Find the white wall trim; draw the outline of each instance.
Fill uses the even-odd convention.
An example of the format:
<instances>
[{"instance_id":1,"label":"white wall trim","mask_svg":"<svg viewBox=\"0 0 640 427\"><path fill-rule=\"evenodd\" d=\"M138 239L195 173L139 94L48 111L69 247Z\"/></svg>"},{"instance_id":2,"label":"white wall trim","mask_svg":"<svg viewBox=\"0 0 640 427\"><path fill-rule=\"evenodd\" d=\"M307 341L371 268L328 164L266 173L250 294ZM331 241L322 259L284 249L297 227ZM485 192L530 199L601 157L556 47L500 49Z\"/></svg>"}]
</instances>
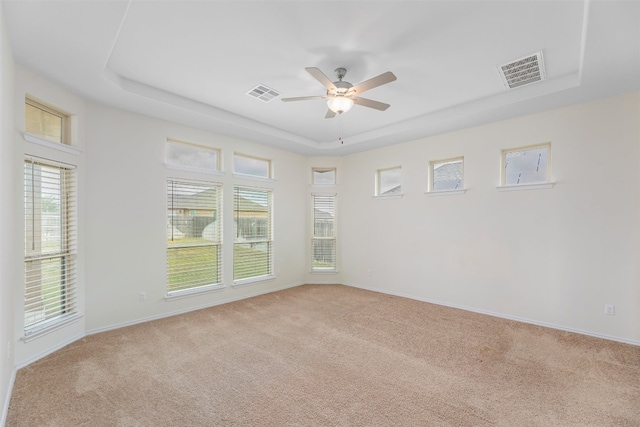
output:
<instances>
[{"instance_id":1,"label":"white wall trim","mask_svg":"<svg viewBox=\"0 0 640 427\"><path fill-rule=\"evenodd\" d=\"M30 133L24 132L23 135L24 140L33 143L60 151L75 155L79 155L82 154L82 150L74 146L56 142L50 141L46 139Z\"/></svg>"},{"instance_id":2,"label":"white wall trim","mask_svg":"<svg viewBox=\"0 0 640 427\"><path fill-rule=\"evenodd\" d=\"M481 310L462 305L446 303L438 300L418 297L402 293L392 292L370 287L349 283L343 285L352 287L410 299L433 304L462 310L504 319L516 321L523 323L535 325L562 331L575 333L579 334L632 345L640 346L640 341L603 334L596 333L579 329L570 328L549 323L529 319L516 316L512 316L485 310Z\"/></svg>"},{"instance_id":3,"label":"white wall trim","mask_svg":"<svg viewBox=\"0 0 640 427\"><path fill-rule=\"evenodd\" d=\"M303 285L305 283L292 283L294 284L285 285L270 289L233 297L213 302L190 307L186 309L178 310L169 312L121 323L99 328L93 329L86 331L86 336L121 328L174 316L190 312L225 304L254 297L295 287Z\"/></svg>"},{"instance_id":4,"label":"white wall trim","mask_svg":"<svg viewBox=\"0 0 640 427\"><path fill-rule=\"evenodd\" d=\"M47 356L76 341L85 337L86 335L85 333L81 333L52 347L48 349L43 352L31 357L15 367L18 370L31 364Z\"/></svg>"},{"instance_id":5,"label":"white wall trim","mask_svg":"<svg viewBox=\"0 0 640 427\"><path fill-rule=\"evenodd\" d=\"M12 392L15 381L16 374L18 369L14 367L11 374L10 380L8 385L8 389L6 391L6 396L5 401L3 405L2 415L0 418L0 426L4 427L6 423L10 401L12 396Z\"/></svg>"}]
</instances>

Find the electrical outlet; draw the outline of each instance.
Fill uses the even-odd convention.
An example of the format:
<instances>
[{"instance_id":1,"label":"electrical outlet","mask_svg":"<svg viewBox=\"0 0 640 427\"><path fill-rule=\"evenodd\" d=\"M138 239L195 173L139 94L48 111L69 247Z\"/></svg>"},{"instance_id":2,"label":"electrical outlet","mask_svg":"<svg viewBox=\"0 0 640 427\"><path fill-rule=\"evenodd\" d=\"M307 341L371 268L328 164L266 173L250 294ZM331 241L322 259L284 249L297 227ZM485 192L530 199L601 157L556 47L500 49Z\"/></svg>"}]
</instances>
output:
<instances>
[{"instance_id":1,"label":"electrical outlet","mask_svg":"<svg viewBox=\"0 0 640 427\"><path fill-rule=\"evenodd\" d=\"M604 311L606 315L615 315L615 305L607 304L605 306L605 311Z\"/></svg>"},{"instance_id":2,"label":"electrical outlet","mask_svg":"<svg viewBox=\"0 0 640 427\"><path fill-rule=\"evenodd\" d=\"M140 292L139 295L139 301L146 301L147 299L147 293L145 292Z\"/></svg>"}]
</instances>

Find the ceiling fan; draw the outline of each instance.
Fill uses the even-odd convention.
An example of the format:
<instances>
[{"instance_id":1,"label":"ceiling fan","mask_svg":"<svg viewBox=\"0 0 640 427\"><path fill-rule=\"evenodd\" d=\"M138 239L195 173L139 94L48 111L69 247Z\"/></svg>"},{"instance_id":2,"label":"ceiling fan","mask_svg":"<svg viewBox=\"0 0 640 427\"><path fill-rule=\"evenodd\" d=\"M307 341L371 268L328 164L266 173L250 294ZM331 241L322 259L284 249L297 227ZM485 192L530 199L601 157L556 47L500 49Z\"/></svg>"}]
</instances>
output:
<instances>
[{"instance_id":1,"label":"ceiling fan","mask_svg":"<svg viewBox=\"0 0 640 427\"><path fill-rule=\"evenodd\" d=\"M304 69L328 89L325 96L311 96L288 98L282 98L284 102L320 99L326 99L329 109L324 118L333 118L336 114L340 114L346 112L355 104L383 111L391 105L387 104L358 96L366 91L391 82L396 80L396 76L390 71L384 73L358 84L354 86L350 83L342 80L348 71L344 68L336 68L334 72L339 81L332 82L320 69L313 67L308 67Z\"/></svg>"}]
</instances>

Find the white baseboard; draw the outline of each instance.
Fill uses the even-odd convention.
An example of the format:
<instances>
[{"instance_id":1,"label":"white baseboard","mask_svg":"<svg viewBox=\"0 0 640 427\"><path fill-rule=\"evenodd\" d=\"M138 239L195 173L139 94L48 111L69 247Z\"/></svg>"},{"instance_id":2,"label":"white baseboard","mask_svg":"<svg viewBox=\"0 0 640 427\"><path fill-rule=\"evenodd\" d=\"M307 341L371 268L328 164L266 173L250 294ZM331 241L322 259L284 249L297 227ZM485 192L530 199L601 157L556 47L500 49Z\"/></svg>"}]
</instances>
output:
<instances>
[{"instance_id":1,"label":"white baseboard","mask_svg":"<svg viewBox=\"0 0 640 427\"><path fill-rule=\"evenodd\" d=\"M50 348L45 351L34 356L28 359L17 365L15 369L18 370L31 364L45 357L78 340L83 338L87 335L83 333L75 336L69 339L57 344L56 346Z\"/></svg>"},{"instance_id":2,"label":"white baseboard","mask_svg":"<svg viewBox=\"0 0 640 427\"><path fill-rule=\"evenodd\" d=\"M6 394L5 402L4 403L2 413L0 420L0 426L3 427L5 426L10 402L13 388L17 371L17 368L14 367L12 371Z\"/></svg>"},{"instance_id":3,"label":"white baseboard","mask_svg":"<svg viewBox=\"0 0 640 427\"><path fill-rule=\"evenodd\" d=\"M463 310L491 316L520 322L578 334L614 341L637 346L640 346L640 341L582 330L524 318L483 310L461 305L453 304L427 298L417 297L417 296L383 290L376 288L349 283L343 285L357 288L382 293L429 303Z\"/></svg>"},{"instance_id":4,"label":"white baseboard","mask_svg":"<svg viewBox=\"0 0 640 427\"><path fill-rule=\"evenodd\" d=\"M251 293L249 294L228 298L210 303L200 305L187 308L187 309L173 311L130 321L93 329L86 331L86 336L121 328L164 318L199 310L215 306L233 302L291 288L303 285L305 283L294 283Z\"/></svg>"}]
</instances>

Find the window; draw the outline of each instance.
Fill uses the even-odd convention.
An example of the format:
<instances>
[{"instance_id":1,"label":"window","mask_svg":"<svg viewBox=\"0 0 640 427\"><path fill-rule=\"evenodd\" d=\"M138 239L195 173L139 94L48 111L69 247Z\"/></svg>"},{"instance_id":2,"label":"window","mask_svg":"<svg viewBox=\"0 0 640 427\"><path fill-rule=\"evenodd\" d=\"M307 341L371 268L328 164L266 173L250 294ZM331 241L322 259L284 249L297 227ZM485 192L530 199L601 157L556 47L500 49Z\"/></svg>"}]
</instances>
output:
<instances>
[{"instance_id":1,"label":"window","mask_svg":"<svg viewBox=\"0 0 640 427\"><path fill-rule=\"evenodd\" d=\"M54 109L27 98L25 102L25 131L48 140L64 144L68 144L67 129L68 119L67 115Z\"/></svg>"},{"instance_id":2,"label":"window","mask_svg":"<svg viewBox=\"0 0 640 427\"><path fill-rule=\"evenodd\" d=\"M511 186L527 184L537 184L549 182L549 174L550 144L507 150L502 150L502 157L503 171L501 179L501 185L506 186Z\"/></svg>"},{"instance_id":3,"label":"window","mask_svg":"<svg viewBox=\"0 0 640 427\"><path fill-rule=\"evenodd\" d=\"M169 296L185 293L186 290L204 290L222 285L222 239L221 235L222 225L221 206L222 194L221 185L210 183L182 181L169 179L167 183L167 288Z\"/></svg>"},{"instance_id":4,"label":"window","mask_svg":"<svg viewBox=\"0 0 640 427\"><path fill-rule=\"evenodd\" d=\"M234 281L259 280L273 275L273 256L272 213L273 195L271 190L239 187L234 187Z\"/></svg>"},{"instance_id":5,"label":"window","mask_svg":"<svg viewBox=\"0 0 640 427\"><path fill-rule=\"evenodd\" d=\"M392 196L401 194L401 167L394 167L396 168L382 169L377 171L376 178L376 196Z\"/></svg>"},{"instance_id":6,"label":"window","mask_svg":"<svg viewBox=\"0 0 640 427\"><path fill-rule=\"evenodd\" d=\"M312 185L336 185L336 168L312 168Z\"/></svg>"},{"instance_id":7,"label":"window","mask_svg":"<svg viewBox=\"0 0 640 427\"><path fill-rule=\"evenodd\" d=\"M75 172L72 167L55 165L47 162L28 158L24 164L25 253L25 337L50 326L56 325L72 317L77 312L76 297L76 205Z\"/></svg>"},{"instance_id":8,"label":"window","mask_svg":"<svg viewBox=\"0 0 640 427\"><path fill-rule=\"evenodd\" d=\"M430 186L429 191L435 192L442 191L446 191L463 190L463 158L456 158L453 159L430 162Z\"/></svg>"},{"instance_id":9,"label":"window","mask_svg":"<svg viewBox=\"0 0 640 427\"><path fill-rule=\"evenodd\" d=\"M272 178L271 164L270 160L247 156L236 153L234 153L234 173L244 175L261 178Z\"/></svg>"},{"instance_id":10,"label":"window","mask_svg":"<svg viewBox=\"0 0 640 427\"><path fill-rule=\"evenodd\" d=\"M315 272L328 271L336 271L336 223L335 219L336 203L336 195L320 195L312 194L313 214L312 260L311 270Z\"/></svg>"},{"instance_id":11,"label":"window","mask_svg":"<svg viewBox=\"0 0 640 427\"><path fill-rule=\"evenodd\" d=\"M220 170L220 166L219 162L220 156L220 150L213 148L198 145L180 141L168 138L166 145L166 161L167 165L199 171L208 172L215 172Z\"/></svg>"}]
</instances>

